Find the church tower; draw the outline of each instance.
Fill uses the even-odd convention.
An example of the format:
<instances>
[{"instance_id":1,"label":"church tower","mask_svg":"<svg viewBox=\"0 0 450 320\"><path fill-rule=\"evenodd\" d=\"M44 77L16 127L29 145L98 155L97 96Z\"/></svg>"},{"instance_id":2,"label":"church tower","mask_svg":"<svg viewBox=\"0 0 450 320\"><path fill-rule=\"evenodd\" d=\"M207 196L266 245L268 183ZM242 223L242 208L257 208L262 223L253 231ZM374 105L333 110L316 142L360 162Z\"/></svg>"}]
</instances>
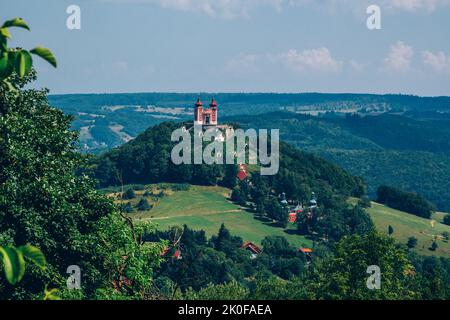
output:
<instances>
[{"instance_id":1,"label":"church tower","mask_svg":"<svg viewBox=\"0 0 450 320\"><path fill-rule=\"evenodd\" d=\"M203 123L203 105L199 97L195 105L194 118L194 125L202 125Z\"/></svg>"},{"instance_id":2,"label":"church tower","mask_svg":"<svg viewBox=\"0 0 450 320\"><path fill-rule=\"evenodd\" d=\"M212 98L212 100L210 104L211 114L211 125L217 125L218 123L218 116L217 111L218 106L214 98Z\"/></svg>"}]
</instances>

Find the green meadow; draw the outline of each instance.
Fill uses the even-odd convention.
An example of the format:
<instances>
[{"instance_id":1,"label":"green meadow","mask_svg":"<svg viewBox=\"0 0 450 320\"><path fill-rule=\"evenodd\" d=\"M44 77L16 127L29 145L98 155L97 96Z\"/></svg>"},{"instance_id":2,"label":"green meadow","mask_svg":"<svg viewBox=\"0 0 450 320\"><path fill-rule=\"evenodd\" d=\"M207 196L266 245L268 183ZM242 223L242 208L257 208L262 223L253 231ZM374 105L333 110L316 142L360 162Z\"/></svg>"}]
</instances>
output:
<instances>
[{"instance_id":1,"label":"green meadow","mask_svg":"<svg viewBox=\"0 0 450 320\"><path fill-rule=\"evenodd\" d=\"M382 231L387 233L389 225L393 227L394 231L392 235L398 242L405 244L412 235L419 240L415 249L419 254L426 255L434 255L450 257L450 242L443 237L442 233L446 231L450 233L450 227L439 222L444 214L442 213L435 214L432 219L427 219L423 218L387 207L378 203L372 202L372 207L367 209L378 230ZM439 247L434 251L429 250L434 240Z\"/></svg>"},{"instance_id":2,"label":"green meadow","mask_svg":"<svg viewBox=\"0 0 450 320\"><path fill-rule=\"evenodd\" d=\"M214 187L192 186L186 191L165 191L165 195L154 201L154 197L150 196L145 198L154 206L150 211L135 211L130 215L137 221L149 220L156 223L161 230L165 230L172 226L182 226L185 224L195 230L204 230L209 237L217 233L222 223L235 235L240 236L245 241L250 241L260 244L265 237L272 235L285 237L293 247L313 247L312 241L295 233L296 229L296 225L290 225L285 229L276 226L269 222L265 222L254 218L253 214L227 200L231 190L220 187ZM137 198L130 201L133 205L138 202L140 197L142 197L143 191L136 191ZM157 185L147 186L155 194L159 192Z\"/></svg>"}]
</instances>

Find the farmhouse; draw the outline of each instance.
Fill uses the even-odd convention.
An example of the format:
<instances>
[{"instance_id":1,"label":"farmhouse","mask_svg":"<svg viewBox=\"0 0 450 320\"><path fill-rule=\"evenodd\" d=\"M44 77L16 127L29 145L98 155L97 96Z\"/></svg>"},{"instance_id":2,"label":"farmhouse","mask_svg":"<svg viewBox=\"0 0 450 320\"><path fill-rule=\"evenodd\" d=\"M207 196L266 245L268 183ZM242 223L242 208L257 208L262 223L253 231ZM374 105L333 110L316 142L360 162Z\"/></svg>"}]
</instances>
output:
<instances>
[{"instance_id":1,"label":"farmhouse","mask_svg":"<svg viewBox=\"0 0 450 320\"><path fill-rule=\"evenodd\" d=\"M246 250L251 252L252 254L252 258L256 258L256 256L262 252L262 249L252 242L248 241L245 241L242 246L240 247Z\"/></svg>"}]
</instances>

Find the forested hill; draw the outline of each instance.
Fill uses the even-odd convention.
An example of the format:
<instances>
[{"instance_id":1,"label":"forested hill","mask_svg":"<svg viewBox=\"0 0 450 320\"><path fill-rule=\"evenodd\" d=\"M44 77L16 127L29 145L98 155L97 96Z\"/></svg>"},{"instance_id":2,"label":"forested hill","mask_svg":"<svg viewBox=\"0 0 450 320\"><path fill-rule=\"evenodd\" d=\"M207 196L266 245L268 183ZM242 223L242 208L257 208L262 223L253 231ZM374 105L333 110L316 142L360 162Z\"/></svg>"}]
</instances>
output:
<instances>
[{"instance_id":1,"label":"forested hill","mask_svg":"<svg viewBox=\"0 0 450 320\"><path fill-rule=\"evenodd\" d=\"M49 96L50 103L67 113L75 116L73 128L80 131L80 139L82 150L91 153L97 153L122 144L133 138L150 126L166 121L178 121L191 120L193 115L193 104L199 96L206 100L214 96L219 104L219 117L238 115L253 115L277 111L286 111L316 115L329 112L376 114L384 112L409 113L421 117L434 118L438 112L440 117L449 117L450 105L450 97L424 97L401 95L343 94L300 93L296 94L256 93L131 93L127 94L87 94L53 95Z\"/></svg>"},{"instance_id":2,"label":"forested hill","mask_svg":"<svg viewBox=\"0 0 450 320\"><path fill-rule=\"evenodd\" d=\"M172 163L170 157L171 150L174 144L170 140L172 131L180 127L179 123L166 122L150 128L133 140L100 156L95 158L94 173L99 182L99 186L105 186L136 183L140 184L160 182L184 182L202 185L210 185L221 184L232 188L229 181L234 179L237 172L235 166L211 165L185 165L177 166ZM300 199L309 199L311 192L315 190L320 196L330 198L336 195L348 196L352 195L361 196L364 192L364 185L362 180L349 174L337 166L316 156L301 151L285 143L280 144L280 169L277 175L264 177L269 185L279 193L286 192L289 197Z\"/></svg>"},{"instance_id":3,"label":"forested hill","mask_svg":"<svg viewBox=\"0 0 450 320\"><path fill-rule=\"evenodd\" d=\"M430 113L428 119L402 115L386 114L366 116L350 115L343 117L332 116L316 117L288 112L275 112L254 117L248 116L240 116L228 117L227 121L235 122L244 127L259 128L279 128L282 140L286 141L306 151L315 153L341 166L353 174L364 178L368 184L368 191L371 196L375 196L376 190L380 185L390 185L409 191L419 193L436 204L440 210L446 211L450 210L450 143L450 123L445 114Z\"/></svg>"}]
</instances>

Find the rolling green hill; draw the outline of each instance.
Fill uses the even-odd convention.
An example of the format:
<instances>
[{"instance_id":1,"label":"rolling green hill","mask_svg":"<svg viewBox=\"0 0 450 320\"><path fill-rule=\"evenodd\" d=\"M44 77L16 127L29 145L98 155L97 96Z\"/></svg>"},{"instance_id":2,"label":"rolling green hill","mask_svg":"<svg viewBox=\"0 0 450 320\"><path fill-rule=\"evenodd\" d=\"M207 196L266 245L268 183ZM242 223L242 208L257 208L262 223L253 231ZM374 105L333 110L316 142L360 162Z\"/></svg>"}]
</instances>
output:
<instances>
[{"instance_id":1,"label":"rolling green hill","mask_svg":"<svg viewBox=\"0 0 450 320\"><path fill-rule=\"evenodd\" d=\"M432 220L426 219L387 207L372 201L372 207L366 209L379 231L388 233L388 227L392 226L394 230L393 236L399 243L406 244L409 237L413 237L417 238L418 242L415 250L422 255L433 255L450 257L450 242L443 237L442 233L446 231L450 233L450 226L447 226L433 219ZM428 250L435 239L438 245L437 251ZM439 217L444 214L441 213L436 216Z\"/></svg>"},{"instance_id":2,"label":"rolling green hill","mask_svg":"<svg viewBox=\"0 0 450 320\"><path fill-rule=\"evenodd\" d=\"M166 230L170 227L187 225L194 230L204 230L208 237L216 234L222 223L235 235L240 236L245 241L250 241L260 244L262 239L271 235L284 236L294 247L312 247L312 241L302 236L295 234L296 229L295 225L290 225L285 230L270 223L254 219L253 214L234 204L227 199L230 193L230 189L214 186L190 186L189 190L181 191L163 190L164 196L160 197L155 197L151 195L145 197L154 207L149 211L135 211L129 215L136 221L152 221L158 224L160 230ZM145 189L150 190L152 195L161 193L160 185L148 185ZM145 191L136 191L137 198L131 200L132 206L136 205L143 196Z\"/></svg>"}]
</instances>

